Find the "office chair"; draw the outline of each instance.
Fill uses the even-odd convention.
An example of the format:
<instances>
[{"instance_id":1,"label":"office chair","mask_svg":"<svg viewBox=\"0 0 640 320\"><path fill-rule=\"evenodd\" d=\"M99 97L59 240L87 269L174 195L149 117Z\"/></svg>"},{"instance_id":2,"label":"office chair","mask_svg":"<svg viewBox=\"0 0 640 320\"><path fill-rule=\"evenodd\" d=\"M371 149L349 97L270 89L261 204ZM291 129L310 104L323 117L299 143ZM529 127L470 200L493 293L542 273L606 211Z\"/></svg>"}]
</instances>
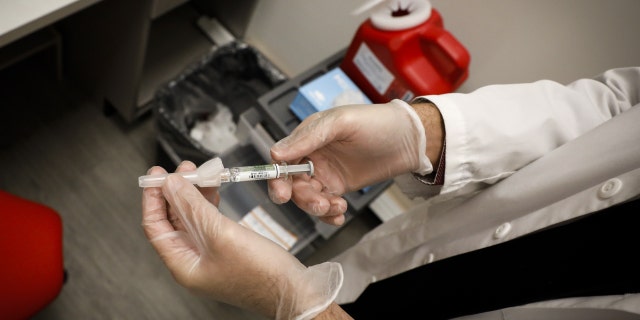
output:
<instances>
[{"instance_id":1,"label":"office chair","mask_svg":"<svg viewBox=\"0 0 640 320\"><path fill-rule=\"evenodd\" d=\"M56 211L46 206L0 190L0 319L28 319L36 314L56 298L60 292L66 277L63 262L62 220Z\"/></svg>"}]
</instances>

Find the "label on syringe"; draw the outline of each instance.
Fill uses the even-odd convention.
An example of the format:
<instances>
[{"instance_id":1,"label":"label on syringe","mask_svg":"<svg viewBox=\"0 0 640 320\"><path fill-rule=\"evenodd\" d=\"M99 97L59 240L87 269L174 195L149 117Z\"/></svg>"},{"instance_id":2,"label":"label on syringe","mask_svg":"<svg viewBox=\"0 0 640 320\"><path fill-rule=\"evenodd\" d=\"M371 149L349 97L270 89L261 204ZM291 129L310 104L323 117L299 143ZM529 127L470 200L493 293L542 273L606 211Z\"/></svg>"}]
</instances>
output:
<instances>
[{"instance_id":1,"label":"label on syringe","mask_svg":"<svg viewBox=\"0 0 640 320\"><path fill-rule=\"evenodd\" d=\"M278 177L278 168L273 163L268 165L264 165L241 167L233 168L231 171L231 181L236 182L259 180L274 179Z\"/></svg>"}]
</instances>

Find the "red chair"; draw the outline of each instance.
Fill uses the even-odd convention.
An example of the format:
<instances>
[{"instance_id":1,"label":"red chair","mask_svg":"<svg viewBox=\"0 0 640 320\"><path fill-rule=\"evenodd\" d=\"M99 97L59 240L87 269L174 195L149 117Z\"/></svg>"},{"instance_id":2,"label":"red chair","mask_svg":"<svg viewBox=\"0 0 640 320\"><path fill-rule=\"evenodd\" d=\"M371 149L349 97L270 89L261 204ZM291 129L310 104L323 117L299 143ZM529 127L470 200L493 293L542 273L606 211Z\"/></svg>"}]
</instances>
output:
<instances>
[{"instance_id":1,"label":"red chair","mask_svg":"<svg viewBox=\"0 0 640 320\"><path fill-rule=\"evenodd\" d=\"M65 279L65 272L63 264L62 237L62 222L58 213L46 206L19 197L0 190L0 319L17 320L32 317L56 298L60 292Z\"/></svg>"}]
</instances>

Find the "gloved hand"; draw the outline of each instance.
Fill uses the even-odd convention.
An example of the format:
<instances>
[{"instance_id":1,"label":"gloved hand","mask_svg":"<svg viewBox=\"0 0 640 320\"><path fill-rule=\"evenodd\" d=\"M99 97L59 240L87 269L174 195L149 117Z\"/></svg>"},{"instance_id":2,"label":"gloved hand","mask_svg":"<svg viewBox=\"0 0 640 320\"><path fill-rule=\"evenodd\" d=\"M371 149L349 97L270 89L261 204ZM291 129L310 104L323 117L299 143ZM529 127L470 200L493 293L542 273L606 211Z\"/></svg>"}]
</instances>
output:
<instances>
[{"instance_id":1,"label":"gloved hand","mask_svg":"<svg viewBox=\"0 0 640 320\"><path fill-rule=\"evenodd\" d=\"M329 224L338 225L344 223L344 213L348 207L341 195L386 180L403 173L414 172L425 174L432 172L432 165L425 153L427 141L423 125L417 113L405 102L397 99L385 104L363 105L346 105L315 113L307 118L287 137L276 143L271 149L271 157L276 162L298 163L306 159L312 160L315 168L313 177L299 175L289 179L277 179L269 181L269 193L273 202L282 203L292 200L303 210Z\"/></svg>"},{"instance_id":2,"label":"gloved hand","mask_svg":"<svg viewBox=\"0 0 640 320\"><path fill-rule=\"evenodd\" d=\"M216 188L197 188L178 175L169 175L162 187L144 188L142 202L143 220L142 224L147 237L178 283L189 289L220 301L251 310L271 318L282 319L310 319L325 309L334 299L342 284L343 276L341 266L336 263L325 263L307 268L288 252L272 241L242 226L222 215L216 207L219 200ZM176 171L191 171L196 169L192 162L183 162ZM148 174L162 174L167 172L159 167L152 167Z\"/></svg>"}]
</instances>

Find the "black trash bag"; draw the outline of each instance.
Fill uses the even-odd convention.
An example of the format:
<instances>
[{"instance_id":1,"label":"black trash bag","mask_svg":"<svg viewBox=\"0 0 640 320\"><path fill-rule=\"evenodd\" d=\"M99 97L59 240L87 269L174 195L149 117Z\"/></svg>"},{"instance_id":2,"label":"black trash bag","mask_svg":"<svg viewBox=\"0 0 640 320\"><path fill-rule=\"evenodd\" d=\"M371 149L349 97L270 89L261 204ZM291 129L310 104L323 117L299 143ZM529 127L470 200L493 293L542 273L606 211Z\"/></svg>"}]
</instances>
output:
<instances>
[{"instance_id":1,"label":"black trash bag","mask_svg":"<svg viewBox=\"0 0 640 320\"><path fill-rule=\"evenodd\" d=\"M241 41L236 41L217 48L158 90L154 98L152 109L156 120L160 145L176 165L182 160L189 160L198 165L216 156L222 156L206 148L198 141L191 137L190 132L197 123L215 115L220 109L225 107L231 110L235 124L242 113L250 108L258 105L257 98L288 79L286 76L257 50Z\"/></svg>"}]
</instances>

